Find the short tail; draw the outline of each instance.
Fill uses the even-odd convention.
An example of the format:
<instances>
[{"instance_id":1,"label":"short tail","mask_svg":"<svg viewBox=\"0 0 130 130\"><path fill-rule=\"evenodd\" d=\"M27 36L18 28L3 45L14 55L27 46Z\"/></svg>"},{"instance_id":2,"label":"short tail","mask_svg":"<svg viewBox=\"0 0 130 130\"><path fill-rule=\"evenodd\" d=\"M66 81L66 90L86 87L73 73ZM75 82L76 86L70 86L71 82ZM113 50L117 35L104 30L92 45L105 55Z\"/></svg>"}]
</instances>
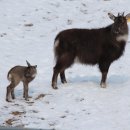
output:
<instances>
[{"instance_id":1,"label":"short tail","mask_svg":"<svg viewBox=\"0 0 130 130\"><path fill-rule=\"evenodd\" d=\"M60 43L59 39L55 39L54 46L54 56L55 60L57 60L60 54L60 50L59 43Z\"/></svg>"},{"instance_id":2,"label":"short tail","mask_svg":"<svg viewBox=\"0 0 130 130\"><path fill-rule=\"evenodd\" d=\"M8 72L7 78L10 82L12 78L12 75L9 73Z\"/></svg>"}]
</instances>

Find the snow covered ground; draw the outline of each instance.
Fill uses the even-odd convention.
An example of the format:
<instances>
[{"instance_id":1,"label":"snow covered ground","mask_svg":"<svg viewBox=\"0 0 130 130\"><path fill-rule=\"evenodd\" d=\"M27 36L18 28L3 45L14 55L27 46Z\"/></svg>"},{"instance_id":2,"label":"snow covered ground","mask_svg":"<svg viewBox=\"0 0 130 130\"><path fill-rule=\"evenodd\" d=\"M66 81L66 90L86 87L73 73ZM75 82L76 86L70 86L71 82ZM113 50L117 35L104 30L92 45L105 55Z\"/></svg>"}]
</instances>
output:
<instances>
[{"instance_id":1,"label":"snow covered ground","mask_svg":"<svg viewBox=\"0 0 130 130\"><path fill-rule=\"evenodd\" d=\"M59 90L53 90L51 87L52 70L54 65L53 46L54 38L59 31L69 28L95 28L107 26L113 22L108 18L107 13L111 12L115 14L125 11L126 15L129 11L130 1L128 0L55 0L0 0L0 99L0 126L12 126L32 128L41 128L61 130L130 130L130 57L130 38L127 44L124 56L112 64L109 71L108 80L108 87L104 89L99 86L101 75L97 67L84 66L77 64L67 70L66 75L69 84L63 85L58 81ZM6 88L9 83L7 79L7 74L10 68L16 65L26 65L26 59L33 65L38 64L38 74L35 80L30 83L29 93L32 97L28 103L22 97L23 88L21 83L15 90L16 98L12 103L5 102ZM33 26L26 26L26 24L33 24Z\"/></svg>"}]
</instances>

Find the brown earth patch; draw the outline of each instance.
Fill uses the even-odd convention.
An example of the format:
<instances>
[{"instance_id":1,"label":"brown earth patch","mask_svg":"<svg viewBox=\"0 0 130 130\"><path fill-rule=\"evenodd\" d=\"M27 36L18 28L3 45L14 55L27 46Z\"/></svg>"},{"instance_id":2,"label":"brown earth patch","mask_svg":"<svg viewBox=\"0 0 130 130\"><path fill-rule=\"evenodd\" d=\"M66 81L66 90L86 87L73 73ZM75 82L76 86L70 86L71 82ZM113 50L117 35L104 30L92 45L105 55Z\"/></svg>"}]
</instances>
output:
<instances>
[{"instance_id":1,"label":"brown earth patch","mask_svg":"<svg viewBox=\"0 0 130 130\"><path fill-rule=\"evenodd\" d=\"M42 94L38 95L35 99L36 100L38 100L46 96L46 94Z\"/></svg>"},{"instance_id":2,"label":"brown earth patch","mask_svg":"<svg viewBox=\"0 0 130 130\"><path fill-rule=\"evenodd\" d=\"M26 27L30 27L34 25L32 23L28 23L23 25Z\"/></svg>"},{"instance_id":3,"label":"brown earth patch","mask_svg":"<svg viewBox=\"0 0 130 130\"><path fill-rule=\"evenodd\" d=\"M11 114L16 116L19 115L25 114L25 112L14 111L14 112L11 113Z\"/></svg>"},{"instance_id":4,"label":"brown earth patch","mask_svg":"<svg viewBox=\"0 0 130 130\"><path fill-rule=\"evenodd\" d=\"M9 119L5 121L6 124L12 126L14 121L16 121L16 119L12 119L14 118L10 119Z\"/></svg>"}]
</instances>

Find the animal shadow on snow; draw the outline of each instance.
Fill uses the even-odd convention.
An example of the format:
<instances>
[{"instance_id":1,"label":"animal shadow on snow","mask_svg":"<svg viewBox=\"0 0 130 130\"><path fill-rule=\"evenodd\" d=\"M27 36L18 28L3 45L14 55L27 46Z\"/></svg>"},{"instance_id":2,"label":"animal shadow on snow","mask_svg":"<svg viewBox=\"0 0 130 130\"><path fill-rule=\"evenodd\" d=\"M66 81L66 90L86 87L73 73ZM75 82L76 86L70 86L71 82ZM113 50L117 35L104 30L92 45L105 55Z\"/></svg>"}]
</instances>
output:
<instances>
[{"instance_id":1,"label":"animal shadow on snow","mask_svg":"<svg viewBox=\"0 0 130 130\"><path fill-rule=\"evenodd\" d=\"M123 84L129 81L129 77L125 75L111 75L108 79L109 84L111 84L118 85Z\"/></svg>"},{"instance_id":2,"label":"animal shadow on snow","mask_svg":"<svg viewBox=\"0 0 130 130\"><path fill-rule=\"evenodd\" d=\"M68 83L93 83L98 84L100 80L100 77L98 76L82 76L76 75L76 76L72 78L73 77L69 78L71 80L69 81L68 79Z\"/></svg>"},{"instance_id":3,"label":"animal shadow on snow","mask_svg":"<svg viewBox=\"0 0 130 130\"><path fill-rule=\"evenodd\" d=\"M81 84L84 83L91 83L95 84L95 86L99 85L100 81L100 76L80 76L76 75L76 76L72 78L73 77L67 79L71 79L67 81L69 82L68 83L74 84L81 83ZM109 86L116 85L120 85L125 83L129 81L129 77L125 75L112 75L108 76L108 79L107 84L109 84Z\"/></svg>"}]
</instances>

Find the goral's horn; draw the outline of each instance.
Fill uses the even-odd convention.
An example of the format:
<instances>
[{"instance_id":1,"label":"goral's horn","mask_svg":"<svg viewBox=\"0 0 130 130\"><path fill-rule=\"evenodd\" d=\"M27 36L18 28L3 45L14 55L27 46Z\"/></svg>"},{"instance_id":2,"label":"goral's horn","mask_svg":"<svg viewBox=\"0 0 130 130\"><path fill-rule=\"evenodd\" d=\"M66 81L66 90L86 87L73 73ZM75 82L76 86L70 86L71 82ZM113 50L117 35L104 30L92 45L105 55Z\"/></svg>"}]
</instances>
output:
<instances>
[{"instance_id":1,"label":"goral's horn","mask_svg":"<svg viewBox=\"0 0 130 130\"><path fill-rule=\"evenodd\" d=\"M26 60L26 64L27 62L28 67L32 65Z\"/></svg>"},{"instance_id":2,"label":"goral's horn","mask_svg":"<svg viewBox=\"0 0 130 130\"><path fill-rule=\"evenodd\" d=\"M123 11L122 16L124 16L124 12Z\"/></svg>"}]
</instances>

